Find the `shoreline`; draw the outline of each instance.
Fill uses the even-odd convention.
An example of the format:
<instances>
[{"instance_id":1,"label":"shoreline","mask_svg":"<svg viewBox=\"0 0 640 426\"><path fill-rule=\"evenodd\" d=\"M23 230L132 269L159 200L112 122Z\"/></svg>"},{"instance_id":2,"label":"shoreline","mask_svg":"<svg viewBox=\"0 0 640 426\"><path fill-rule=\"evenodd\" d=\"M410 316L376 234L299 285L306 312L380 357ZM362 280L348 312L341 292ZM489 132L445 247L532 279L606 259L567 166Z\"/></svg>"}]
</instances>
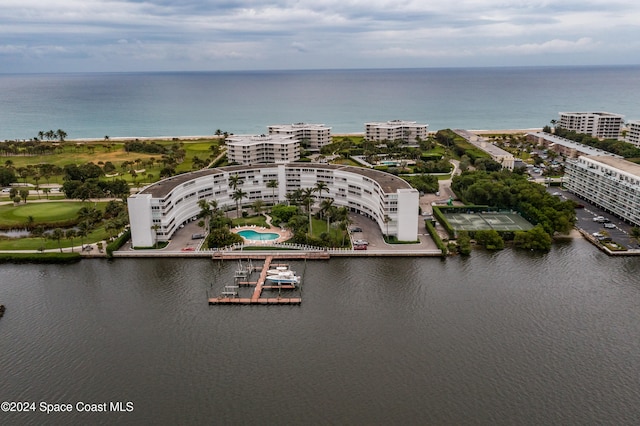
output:
<instances>
[{"instance_id":1,"label":"shoreline","mask_svg":"<svg viewBox=\"0 0 640 426\"><path fill-rule=\"evenodd\" d=\"M112 141L117 142L136 140L142 140L146 141L155 140L191 140L214 139L219 139L224 136L210 135L180 135L176 136L128 136L110 137L107 141L103 138L74 138L66 139L67 142L108 142ZM525 134L527 133L541 131L541 128L525 128L521 129L465 129L478 135L503 134ZM335 133L331 136L341 137L358 136L364 136L366 132L347 132L345 133ZM434 134L438 131L430 131L429 134Z\"/></svg>"}]
</instances>

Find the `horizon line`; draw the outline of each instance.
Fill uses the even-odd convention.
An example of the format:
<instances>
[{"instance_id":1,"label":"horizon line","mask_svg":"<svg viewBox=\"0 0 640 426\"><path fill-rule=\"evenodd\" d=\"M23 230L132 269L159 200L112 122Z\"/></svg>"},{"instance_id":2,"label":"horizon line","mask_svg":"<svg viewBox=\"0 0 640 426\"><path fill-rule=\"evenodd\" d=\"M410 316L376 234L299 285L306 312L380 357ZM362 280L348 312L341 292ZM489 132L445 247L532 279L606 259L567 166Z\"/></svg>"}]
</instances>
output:
<instances>
[{"instance_id":1,"label":"horizon line","mask_svg":"<svg viewBox=\"0 0 640 426\"><path fill-rule=\"evenodd\" d=\"M236 73L269 72L306 72L329 71L399 71L422 70L478 69L554 69L571 68L575 69L582 68L613 68L640 67L640 63L631 63L627 64L586 64L576 65L572 64L558 65L505 65L451 66L409 67L377 67L315 68L267 69L246 69L224 70L207 69L199 70L152 70L104 71L68 71L46 72L0 72L1 76L18 75L62 75L66 74L70 75L75 74L172 74L179 73L183 74L214 73Z\"/></svg>"}]
</instances>

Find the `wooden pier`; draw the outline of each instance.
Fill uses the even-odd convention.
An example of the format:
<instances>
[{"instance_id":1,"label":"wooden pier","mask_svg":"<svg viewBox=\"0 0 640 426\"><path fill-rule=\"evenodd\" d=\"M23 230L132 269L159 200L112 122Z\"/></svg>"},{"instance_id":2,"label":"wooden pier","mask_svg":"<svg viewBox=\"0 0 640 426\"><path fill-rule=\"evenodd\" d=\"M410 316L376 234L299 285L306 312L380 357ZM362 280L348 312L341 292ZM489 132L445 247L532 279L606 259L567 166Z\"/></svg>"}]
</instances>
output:
<instances>
[{"instance_id":1,"label":"wooden pier","mask_svg":"<svg viewBox=\"0 0 640 426\"><path fill-rule=\"evenodd\" d=\"M209 297L208 300L209 305L300 305L302 300L301 297L262 297L263 290L293 290L297 288L294 284L266 285L267 272L271 267L280 266L288 266L283 264L271 264L275 257L270 255L265 257L264 263L259 277L257 281L236 281L235 286L225 286L225 290L231 289L233 291L224 291L217 297ZM256 286L250 298L244 297L238 297L236 289L241 286Z\"/></svg>"}]
</instances>

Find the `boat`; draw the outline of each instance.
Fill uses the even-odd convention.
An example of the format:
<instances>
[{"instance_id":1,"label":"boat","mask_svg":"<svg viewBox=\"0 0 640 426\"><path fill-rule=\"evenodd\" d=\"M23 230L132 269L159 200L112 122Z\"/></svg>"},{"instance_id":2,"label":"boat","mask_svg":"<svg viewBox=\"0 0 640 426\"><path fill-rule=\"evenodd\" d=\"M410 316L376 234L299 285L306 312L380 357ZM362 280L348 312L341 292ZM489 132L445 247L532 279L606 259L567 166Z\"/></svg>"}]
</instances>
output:
<instances>
[{"instance_id":1,"label":"boat","mask_svg":"<svg viewBox=\"0 0 640 426\"><path fill-rule=\"evenodd\" d=\"M276 283L280 283L295 284L299 283L301 277L296 275L294 271L288 270L280 271L276 274L267 274L266 280Z\"/></svg>"}]
</instances>

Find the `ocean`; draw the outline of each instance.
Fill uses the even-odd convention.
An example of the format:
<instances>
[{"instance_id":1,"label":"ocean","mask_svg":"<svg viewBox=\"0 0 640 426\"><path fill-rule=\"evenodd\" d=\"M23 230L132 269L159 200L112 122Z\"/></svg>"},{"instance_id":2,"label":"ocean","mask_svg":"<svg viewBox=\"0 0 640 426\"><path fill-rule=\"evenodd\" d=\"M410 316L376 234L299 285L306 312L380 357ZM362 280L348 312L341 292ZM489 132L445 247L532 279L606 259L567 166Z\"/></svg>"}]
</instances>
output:
<instances>
[{"instance_id":1,"label":"ocean","mask_svg":"<svg viewBox=\"0 0 640 426\"><path fill-rule=\"evenodd\" d=\"M539 128L558 118L558 112L598 110L624 114L627 120L640 120L640 66L599 66L595 67L521 67L339 70L145 73L109 73L0 75L0 140L31 139L41 130L65 130L70 138L181 136L212 135L217 129L236 134L258 134L266 132L268 125L302 122L321 123L331 127L334 134L364 132L364 122L400 119L427 123L433 131L446 128L485 129L516 129Z\"/></svg>"}]
</instances>

